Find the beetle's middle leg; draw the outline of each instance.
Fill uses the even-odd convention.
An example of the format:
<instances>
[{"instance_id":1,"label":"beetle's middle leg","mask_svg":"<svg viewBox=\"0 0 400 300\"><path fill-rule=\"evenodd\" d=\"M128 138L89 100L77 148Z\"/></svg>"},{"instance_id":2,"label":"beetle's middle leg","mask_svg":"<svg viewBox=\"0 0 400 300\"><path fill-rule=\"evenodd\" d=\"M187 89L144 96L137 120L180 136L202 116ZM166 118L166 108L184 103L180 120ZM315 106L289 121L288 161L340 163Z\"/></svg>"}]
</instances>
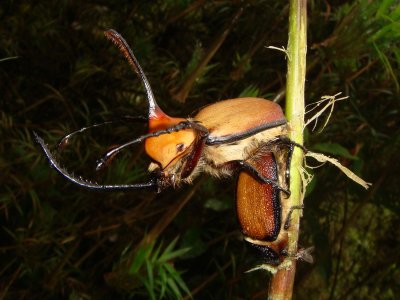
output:
<instances>
[{"instance_id":1,"label":"beetle's middle leg","mask_svg":"<svg viewBox=\"0 0 400 300\"><path fill-rule=\"evenodd\" d=\"M290 209L286 217L286 219L284 225L284 229L287 230L289 229L290 225L291 218L292 214L295 209L300 209L300 210L304 209L304 205L296 205L291 207L290 208Z\"/></svg>"},{"instance_id":2,"label":"beetle's middle leg","mask_svg":"<svg viewBox=\"0 0 400 300\"><path fill-rule=\"evenodd\" d=\"M260 174L258 170L253 166L245 161L241 160L234 160L226 163L224 166L233 169L237 169L242 170L247 172L258 181L272 185L272 186L280 191L284 192L286 195L290 196L290 191L287 189L281 186L280 185L278 181L273 179L267 178Z\"/></svg>"}]
</instances>

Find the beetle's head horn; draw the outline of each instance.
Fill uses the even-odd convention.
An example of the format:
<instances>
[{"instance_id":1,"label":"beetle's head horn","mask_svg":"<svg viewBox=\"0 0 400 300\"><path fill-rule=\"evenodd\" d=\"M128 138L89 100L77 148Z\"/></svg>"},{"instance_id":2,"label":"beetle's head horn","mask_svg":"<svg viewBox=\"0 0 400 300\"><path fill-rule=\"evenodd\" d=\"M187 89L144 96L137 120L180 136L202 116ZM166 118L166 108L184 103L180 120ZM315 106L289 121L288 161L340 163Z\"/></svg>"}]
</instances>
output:
<instances>
[{"instance_id":1,"label":"beetle's head horn","mask_svg":"<svg viewBox=\"0 0 400 300\"><path fill-rule=\"evenodd\" d=\"M125 57L133 69L141 79L145 88L147 96L149 107L149 111L148 116L150 120L161 118L167 115L161 110L156 101L152 91L151 87L147 78L145 74L138 61L134 55L131 49L123 37L119 33L112 29L111 29L104 32L105 36L114 43Z\"/></svg>"},{"instance_id":2,"label":"beetle's head horn","mask_svg":"<svg viewBox=\"0 0 400 300\"><path fill-rule=\"evenodd\" d=\"M188 153L193 146L196 139L197 133L194 129L187 126L186 125L191 123L187 119L171 117L166 114L156 104L153 108L150 101L149 106L149 133L155 134L156 136L145 139L145 151L153 160L159 164L161 169L165 169L169 166L173 165L187 153ZM162 134L157 135L158 132Z\"/></svg>"},{"instance_id":3,"label":"beetle's head horn","mask_svg":"<svg viewBox=\"0 0 400 300\"><path fill-rule=\"evenodd\" d=\"M125 40L119 33L112 29L105 31L105 36L115 44L141 79L146 91L149 107L148 115L149 125L149 133L155 133L160 131L165 133L146 139L145 144L145 149L148 155L161 166L162 170L178 159L187 152L188 148L192 145L196 138L196 133L194 129L187 129L177 130L179 128L179 124L188 120L181 118L173 118L164 113L158 105L156 101L148 80L144 72L129 46ZM175 130L168 131L169 128L174 128Z\"/></svg>"}]
</instances>

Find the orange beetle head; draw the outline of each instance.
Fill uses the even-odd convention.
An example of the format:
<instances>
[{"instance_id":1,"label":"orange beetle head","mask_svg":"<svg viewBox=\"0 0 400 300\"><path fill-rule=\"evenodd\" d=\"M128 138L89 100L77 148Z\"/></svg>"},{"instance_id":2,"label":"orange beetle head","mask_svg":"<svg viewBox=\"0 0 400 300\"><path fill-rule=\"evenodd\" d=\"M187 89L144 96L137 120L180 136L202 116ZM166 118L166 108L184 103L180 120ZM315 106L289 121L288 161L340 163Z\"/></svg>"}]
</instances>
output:
<instances>
[{"instance_id":1,"label":"orange beetle head","mask_svg":"<svg viewBox=\"0 0 400 300\"><path fill-rule=\"evenodd\" d=\"M140 65L126 41L114 30L107 30L105 33L106 37L114 43L126 58L133 69L139 76L143 84L146 91L149 108L148 116L149 122L149 133L153 133L156 135L145 140L145 152L159 165L151 171L162 171L158 176L168 184L171 182L170 178L182 176L187 176L193 169L200 156L199 152L202 148L198 148L197 153L190 150L194 148L197 135L196 130L189 128L178 130L176 128L170 132L165 132L168 129L188 120L181 118L172 118L165 114L159 107L156 101L147 78ZM185 163L179 159L192 152L196 155L186 169L180 171L180 167ZM157 135L157 131L163 131L164 129L164 133ZM168 167L172 167L169 172L164 169ZM177 164L180 160L181 164Z\"/></svg>"},{"instance_id":2,"label":"orange beetle head","mask_svg":"<svg viewBox=\"0 0 400 300\"><path fill-rule=\"evenodd\" d=\"M196 131L192 129L181 129L183 130L175 131L170 133L162 134L159 136L148 138L145 142L145 151L155 162L159 163L162 169L164 169L168 166L175 164L177 160L187 153L190 147L196 139ZM149 133L153 133L162 130L178 125L180 123L188 120L181 118L172 118L167 115L157 106L149 112Z\"/></svg>"}]
</instances>

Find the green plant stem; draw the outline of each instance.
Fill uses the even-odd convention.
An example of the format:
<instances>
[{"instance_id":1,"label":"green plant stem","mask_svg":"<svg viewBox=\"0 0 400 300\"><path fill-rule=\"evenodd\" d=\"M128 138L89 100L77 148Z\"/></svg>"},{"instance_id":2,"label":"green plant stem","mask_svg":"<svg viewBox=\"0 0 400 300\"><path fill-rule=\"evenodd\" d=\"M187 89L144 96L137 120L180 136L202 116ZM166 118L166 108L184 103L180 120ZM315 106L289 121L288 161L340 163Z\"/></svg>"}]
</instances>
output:
<instances>
[{"instance_id":1,"label":"green plant stem","mask_svg":"<svg viewBox=\"0 0 400 300\"><path fill-rule=\"evenodd\" d=\"M289 35L287 52L288 60L288 67L286 89L286 116L290 125L289 138L299 144L303 144L304 108L304 94L306 69L307 31L307 0L290 0L289 23ZM281 269L273 276L270 287L269 299L291 299L292 295L296 266L296 261L293 259L290 267ZM303 153L297 146L294 152L290 169L291 197L287 200L290 206L302 205L302 185L300 172L303 160ZM288 230L288 253L294 256L297 252L297 244L299 233L300 210L294 210L292 215L290 228Z\"/></svg>"}]
</instances>

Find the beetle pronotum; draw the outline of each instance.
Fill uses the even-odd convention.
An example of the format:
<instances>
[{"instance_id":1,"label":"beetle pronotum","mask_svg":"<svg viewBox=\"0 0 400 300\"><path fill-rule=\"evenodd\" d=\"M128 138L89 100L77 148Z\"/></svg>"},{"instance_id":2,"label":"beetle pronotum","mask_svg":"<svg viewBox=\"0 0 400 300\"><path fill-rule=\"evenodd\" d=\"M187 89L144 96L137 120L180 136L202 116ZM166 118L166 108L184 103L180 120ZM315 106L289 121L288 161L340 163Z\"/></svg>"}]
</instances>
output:
<instances>
[{"instance_id":1,"label":"beetle pronotum","mask_svg":"<svg viewBox=\"0 0 400 300\"><path fill-rule=\"evenodd\" d=\"M62 175L71 181L86 188L107 190L114 189L129 189L155 187L159 191L171 186L176 187L183 183L191 183L196 176L202 172L206 172L216 177L230 176L235 172L239 172L237 195L237 215L247 242L264 255L265 262L277 266L284 258L286 245L285 230L282 220L290 215L286 202L280 200L280 193L289 194L289 175L288 170L294 145L303 148L287 139L288 125L280 106L272 101L258 98L239 98L220 101L203 108L192 118L180 118L170 117L162 111L156 102L150 85L144 72L125 40L115 30L109 30L104 33L119 49L142 80L147 96L149 106L148 117L148 125L149 133L126 143L110 151L99 161L97 168L101 168L121 150L135 143L144 142L146 152L152 160L149 169L153 177L148 183L117 185L99 185L74 176L60 166L54 158L42 139L35 133L36 139L44 151L52 166ZM92 127L86 127L62 138L62 143L76 133Z\"/></svg>"}]
</instances>

